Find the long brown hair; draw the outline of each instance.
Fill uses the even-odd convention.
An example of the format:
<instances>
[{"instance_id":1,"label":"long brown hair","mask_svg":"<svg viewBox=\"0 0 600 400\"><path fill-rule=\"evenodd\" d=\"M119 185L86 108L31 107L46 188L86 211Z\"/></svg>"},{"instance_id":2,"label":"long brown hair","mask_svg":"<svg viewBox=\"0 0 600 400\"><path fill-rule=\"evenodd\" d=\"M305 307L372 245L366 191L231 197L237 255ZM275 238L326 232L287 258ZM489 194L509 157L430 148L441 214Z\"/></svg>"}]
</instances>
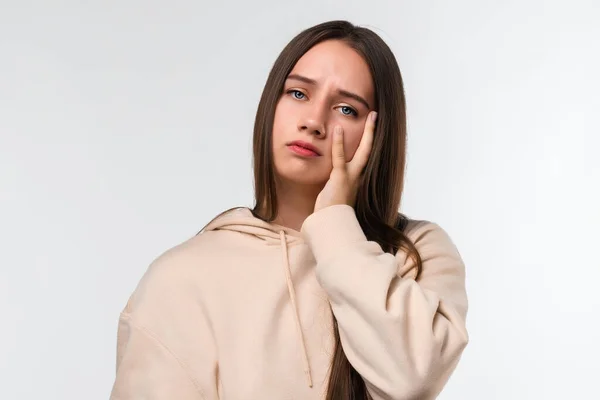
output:
<instances>
[{"instance_id":1,"label":"long brown hair","mask_svg":"<svg viewBox=\"0 0 600 400\"><path fill-rule=\"evenodd\" d=\"M403 189L406 154L406 117L404 87L398 64L390 48L377 34L366 28L356 26L346 21L329 21L304 30L291 40L276 59L268 77L259 103L254 126L253 149L255 205L252 211L255 216L269 222L275 219L278 211L272 148L272 131L276 106L282 93L285 80L299 59L315 45L326 40L340 40L358 52L366 61L370 69L375 90L375 108L378 112L378 119L373 141L372 154L362 175L354 208L359 222L367 238L380 244L384 251L394 253L401 249L406 250L415 263L418 278L422 264L420 256L414 245L403 232L408 219L398 212ZM341 344L337 322L334 316L335 347L326 400L364 400L369 398L363 379L348 361Z\"/></svg>"}]
</instances>

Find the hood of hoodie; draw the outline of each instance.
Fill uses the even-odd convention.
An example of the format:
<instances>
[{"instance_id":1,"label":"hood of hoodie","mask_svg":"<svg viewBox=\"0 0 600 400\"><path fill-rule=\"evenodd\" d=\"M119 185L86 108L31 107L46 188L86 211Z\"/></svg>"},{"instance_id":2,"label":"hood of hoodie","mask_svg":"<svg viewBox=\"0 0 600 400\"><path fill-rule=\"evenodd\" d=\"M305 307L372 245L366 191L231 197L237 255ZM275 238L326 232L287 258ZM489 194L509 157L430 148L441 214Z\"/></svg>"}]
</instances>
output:
<instances>
[{"instance_id":1,"label":"hood of hoodie","mask_svg":"<svg viewBox=\"0 0 600 400\"><path fill-rule=\"evenodd\" d=\"M250 235L262 240L269 245L282 245L281 239L282 233L285 237L285 242L289 245L303 242L302 235L299 231L286 227L272 223L266 222L254 216L249 208L245 207L241 207L228 210L218 216L205 227L201 232L224 230L238 232Z\"/></svg>"}]
</instances>

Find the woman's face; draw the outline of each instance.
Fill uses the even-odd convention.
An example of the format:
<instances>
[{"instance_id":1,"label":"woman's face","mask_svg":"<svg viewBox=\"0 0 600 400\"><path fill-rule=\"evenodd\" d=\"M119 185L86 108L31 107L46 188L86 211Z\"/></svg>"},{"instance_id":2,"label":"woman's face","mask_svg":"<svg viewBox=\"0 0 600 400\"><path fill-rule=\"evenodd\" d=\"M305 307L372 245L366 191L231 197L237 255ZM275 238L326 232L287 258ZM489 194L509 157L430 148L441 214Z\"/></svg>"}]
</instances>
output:
<instances>
[{"instance_id":1,"label":"woman's face","mask_svg":"<svg viewBox=\"0 0 600 400\"><path fill-rule=\"evenodd\" d=\"M338 125L342 127L344 132L344 144L347 161L351 160L359 145L369 111L374 110L374 91L372 79L367 63L357 52L341 41L329 40L318 44L301 57L286 80L281 96L276 107L273 129L273 151L275 170L278 177L286 182L313 185L324 185L329 178L332 167L331 147L334 127ZM309 143L317 150L317 154L303 150L301 142L299 147L292 144L297 141Z\"/></svg>"}]
</instances>

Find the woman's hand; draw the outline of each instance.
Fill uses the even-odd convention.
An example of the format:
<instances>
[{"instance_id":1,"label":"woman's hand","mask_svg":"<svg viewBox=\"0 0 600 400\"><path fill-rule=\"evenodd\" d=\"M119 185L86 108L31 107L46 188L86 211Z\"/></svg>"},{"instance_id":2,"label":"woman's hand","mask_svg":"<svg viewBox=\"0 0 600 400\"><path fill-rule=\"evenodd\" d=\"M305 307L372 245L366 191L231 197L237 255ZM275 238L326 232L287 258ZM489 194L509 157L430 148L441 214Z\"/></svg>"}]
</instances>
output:
<instances>
[{"instance_id":1,"label":"woman's hand","mask_svg":"<svg viewBox=\"0 0 600 400\"><path fill-rule=\"evenodd\" d=\"M338 125L334 130L332 149L332 159L333 167L329 179L322 190L317 197L315 205L314 212L329 206L340 204L354 205L358 188L358 180L363 169L366 165L370 155L373 139L375 123L377 116L377 112L371 112L367 119L362 137L358 148L351 161L346 162L344 148L343 129Z\"/></svg>"}]
</instances>

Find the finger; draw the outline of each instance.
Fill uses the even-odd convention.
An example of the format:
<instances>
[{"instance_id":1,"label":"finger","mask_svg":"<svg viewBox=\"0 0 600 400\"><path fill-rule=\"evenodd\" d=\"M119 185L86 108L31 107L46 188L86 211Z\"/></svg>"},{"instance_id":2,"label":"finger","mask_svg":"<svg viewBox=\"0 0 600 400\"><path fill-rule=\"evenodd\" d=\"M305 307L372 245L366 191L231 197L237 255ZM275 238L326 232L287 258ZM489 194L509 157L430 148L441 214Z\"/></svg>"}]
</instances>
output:
<instances>
[{"instance_id":1,"label":"finger","mask_svg":"<svg viewBox=\"0 0 600 400\"><path fill-rule=\"evenodd\" d=\"M344 148L343 131L342 126L336 126L334 129L333 141L332 146L332 161L334 169L344 169L346 164Z\"/></svg>"},{"instance_id":2,"label":"finger","mask_svg":"<svg viewBox=\"0 0 600 400\"><path fill-rule=\"evenodd\" d=\"M348 166L349 170L352 174L358 175L366 165L370 156L371 152L375 127L375 123L377 116L377 112L371 112L369 115L365 124L365 128L358 148Z\"/></svg>"}]
</instances>

